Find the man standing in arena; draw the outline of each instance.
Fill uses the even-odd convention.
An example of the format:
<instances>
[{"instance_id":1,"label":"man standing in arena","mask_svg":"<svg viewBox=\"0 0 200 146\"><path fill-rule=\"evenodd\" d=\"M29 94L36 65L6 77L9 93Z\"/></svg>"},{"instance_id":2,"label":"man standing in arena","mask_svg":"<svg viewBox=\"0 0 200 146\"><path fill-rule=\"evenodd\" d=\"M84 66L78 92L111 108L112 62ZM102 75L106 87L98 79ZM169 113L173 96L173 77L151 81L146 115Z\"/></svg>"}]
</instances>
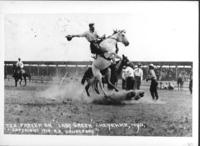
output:
<instances>
[{"instance_id":1,"label":"man standing in arena","mask_svg":"<svg viewBox=\"0 0 200 146\"><path fill-rule=\"evenodd\" d=\"M126 89L127 88L126 77L127 79L126 67L127 66L123 66L122 73L122 89Z\"/></svg>"},{"instance_id":2,"label":"man standing in arena","mask_svg":"<svg viewBox=\"0 0 200 146\"><path fill-rule=\"evenodd\" d=\"M83 33L84 34L73 35L69 35L65 37L70 41L72 38L77 37L85 37L90 44L91 53L94 54L101 54L105 52L101 49L100 48L99 44L104 38L105 40L105 35L104 35L101 37L99 36L95 30L94 23L90 23L89 26L89 30ZM95 58L95 56L92 57Z\"/></svg>"},{"instance_id":3,"label":"man standing in arena","mask_svg":"<svg viewBox=\"0 0 200 146\"><path fill-rule=\"evenodd\" d=\"M151 80L150 91L151 95L153 100L158 100L159 96L158 98L157 88L158 84L156 75L154 69L155 68L153 64L150 64L149 67L149 76L146 80L146 81Z\"/></svg>"},{"instance_id":4,"label":"man standing in arena","mask_svg":"<svg viewBox=\"0 0 200 146\"><path fill-rule=\"evenodd\" d=\"M134 70L135 84L136 89L138 89L139 91L141 84L142 79L143 81L143 70L141 68L141 64L138 64L137 68Z\"/></svg>"}]
</instances>

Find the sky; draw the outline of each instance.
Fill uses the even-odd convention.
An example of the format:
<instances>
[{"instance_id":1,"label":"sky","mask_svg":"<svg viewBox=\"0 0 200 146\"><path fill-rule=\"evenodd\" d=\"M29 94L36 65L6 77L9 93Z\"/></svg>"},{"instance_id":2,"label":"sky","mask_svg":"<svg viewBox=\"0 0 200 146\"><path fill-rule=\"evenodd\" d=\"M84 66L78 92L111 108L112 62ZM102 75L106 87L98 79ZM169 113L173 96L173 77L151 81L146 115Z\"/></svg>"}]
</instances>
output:
<instances>
[{"instance_id":1,"label":"sky","mask_svg":"<svg viewBox=\"0 0 200 146\"><path fill-rule=\"evenodd\" d=\"M55 7L60 11L50 11L48 8L48 14L45 10L46 6L45 4L44 10L36 11L36 6L32 6L31 10L27 10L25 6L20 8L25 9L20 14L16 8L16 12L6 13L4 16L4 32L5 60L15 60L19 57L27 61L85 61L92 60L89 45L85 38L75 38L71 41L66 41L65 36L69 34L79 34L88 30L88 25L91 21L95 23L96 31L101 35L105 34L110 35L114 29L126 29L126 36L130 43L131 44L127 47L119 43L120 55L125 54L130 60L137 61L193 61L195 55L198 48L198 7L197 3L191 2L157 3L138 3L130 3L116 4L107 11L107 5L100 3L106 11L98 11L99 6L95 3L89 5L85 5L84 9L77 12L73 10L70 11L70 5L59 6ZM86 9L91 7L95 9L86 11ZM71 4L76 9L77 5ZM67 13L63 8L68 8Z\"/></svg>"}]
</instances>

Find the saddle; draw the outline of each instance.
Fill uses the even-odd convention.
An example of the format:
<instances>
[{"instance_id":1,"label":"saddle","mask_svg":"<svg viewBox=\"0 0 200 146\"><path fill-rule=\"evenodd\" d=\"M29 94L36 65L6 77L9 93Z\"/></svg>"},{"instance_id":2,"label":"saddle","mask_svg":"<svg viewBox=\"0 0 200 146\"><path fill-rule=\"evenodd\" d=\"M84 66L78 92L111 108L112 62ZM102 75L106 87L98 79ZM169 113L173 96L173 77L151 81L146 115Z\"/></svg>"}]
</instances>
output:
<instances>
[{"instance_id":1,"label":"saddle","mask_svg":"<svg viewBox=\"0 0 200 146\"><path fill-rule=\"evenodd\" d=\"M102 39L96 39L98 40L91 41L90 44L91 53L94 54L99 54L100 55L104 53L105 51L102 50L100 46L100 43L104 40Z\"/></svg>"}]
</instances>

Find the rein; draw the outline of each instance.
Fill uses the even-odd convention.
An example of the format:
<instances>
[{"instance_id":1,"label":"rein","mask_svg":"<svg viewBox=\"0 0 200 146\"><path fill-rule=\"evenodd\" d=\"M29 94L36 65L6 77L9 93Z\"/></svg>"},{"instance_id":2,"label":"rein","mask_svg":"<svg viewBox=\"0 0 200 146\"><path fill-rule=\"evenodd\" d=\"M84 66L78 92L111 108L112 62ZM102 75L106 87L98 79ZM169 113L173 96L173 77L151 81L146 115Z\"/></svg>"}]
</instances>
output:
<instances>
[{"instance_id":1,"label":"rein","mask_svg":"<svg viewBox=\"0 0 200 146\"><path fill-rule=\"evenodd\" d=\"M119 41L115 38L111 37L109 38L115 40L118 42Z\"/></svg>"}]
</instances>

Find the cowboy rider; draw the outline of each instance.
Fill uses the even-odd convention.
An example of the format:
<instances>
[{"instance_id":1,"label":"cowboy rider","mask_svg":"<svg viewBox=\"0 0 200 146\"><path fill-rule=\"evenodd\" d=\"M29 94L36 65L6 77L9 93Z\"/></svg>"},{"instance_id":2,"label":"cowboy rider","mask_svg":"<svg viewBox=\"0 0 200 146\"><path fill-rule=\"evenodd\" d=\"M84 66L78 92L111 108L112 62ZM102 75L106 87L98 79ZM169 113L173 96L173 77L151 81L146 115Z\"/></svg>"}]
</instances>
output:
<instances>
[{"instance_id":1,"label":"cowboy rider","mask_svg":"<svg viewBox=\"0 0 200 146\"><path fill-rule=\"evenodd\" d=\"M16 64L16 65L19 69L20 73L23 73L24 64L23 63L21 60L21 58L18 58L18 60Z\"/></svg>"},{"instance_id":2,"label":"cowboy rider","mask_svg":"<svg viewBox=\"0 0 200 146\"><path fill-rule=\"evenodd\" d=\"M73 35L69 35L65 37L72 37L70 38L79 37L85 37L90 44L91 53L94 54L98 54L102 56L103 57L104 57L103 54L105 51L103 48L100 48L99 44L102 40L106 38L106 36L104 35L101 37L99 36L95 30L94 23L90 23L89 26L89 30L83 33L84 34ZM116 44L116 53L118 53L118 49L119 50ZM92 57L95 58L97 57Z\"/></svg>"}]
</instances>

